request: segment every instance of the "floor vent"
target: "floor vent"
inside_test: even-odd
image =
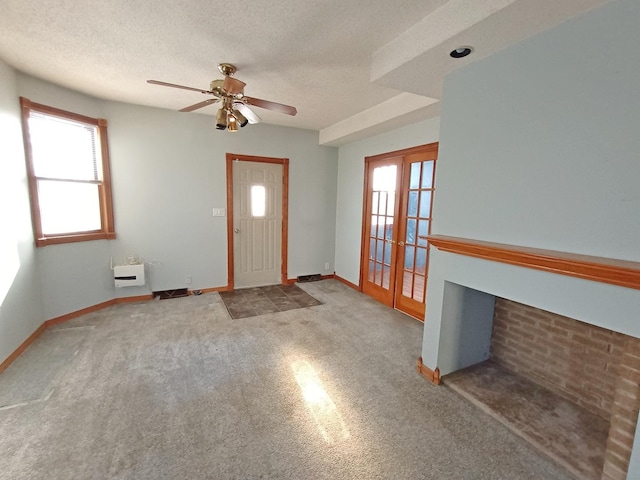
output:
[[[156,297],[161,300],[164,299],[176,298],[188,296],[188,291],[185,287],[180,289],[160,291],[153,292],[154,297]]]
[[[303,283],[306,282],[318,281],[322,279],[320,274],[309,274],[307,275],[301,275],[297,277],[297,282]]]

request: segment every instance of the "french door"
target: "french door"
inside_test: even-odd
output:
[[[382,302],[422,321],[424,317],[429,254],[427,237],[430,232],[435,170],[439,144],[435,143],[401,151],[365,158],[365,188],[361,280],[363,292]]]

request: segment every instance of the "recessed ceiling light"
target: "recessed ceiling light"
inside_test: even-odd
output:
[[[449,55],[454,58],[462,58],[468,56],[473,50],[473,48],[469,46],[463,46],[455,49],[451,51]]]

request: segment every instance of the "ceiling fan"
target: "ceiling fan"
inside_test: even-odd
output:
[[[252,111],[249,105],[295,116],[297,112],[296,107],[244,95],[245,83],[232,77],[237,71],[236,66],[228,63],[222,63],[218,65],[218,70],[224,75],[224,79],[220,79],[211,81],[209,90],[202,89],[154,80],[147,80],[148,83],[163,86],[195,91],[215,97],[178,110],[184,112],[190,112],[218,102],[223,103],[216,114],[216,128],[220,130],[227,129],[231,132],[236,132],[239,124],[241,128],[249,123],[256,124],[261,118]]]

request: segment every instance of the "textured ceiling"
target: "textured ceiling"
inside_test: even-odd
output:
[[[0,5],[0,58],[20,71],[96,97],[175,110],[205,99],[202,94],[146,84],[147,78],[207,89],[210,81],[221,77],[215,65],[224,61],[238,66],[237,78],[247,83],[244,94],[296,106],[299,114],[294,117],[254,108],[265,123],[319,130],[322,144],[336,145],[412,121],[437,115],[442,79],[447,72],[602,3],[607,0],[393,0],[313,0],[256,0],[245,2],[212,2],[208,0],[135,1],[125,0],[1,0]],[[475,54],[457,63],[446,54],[461,41],[474,46]],[[216,107],[206,107],[193,114],[215,114]]]

